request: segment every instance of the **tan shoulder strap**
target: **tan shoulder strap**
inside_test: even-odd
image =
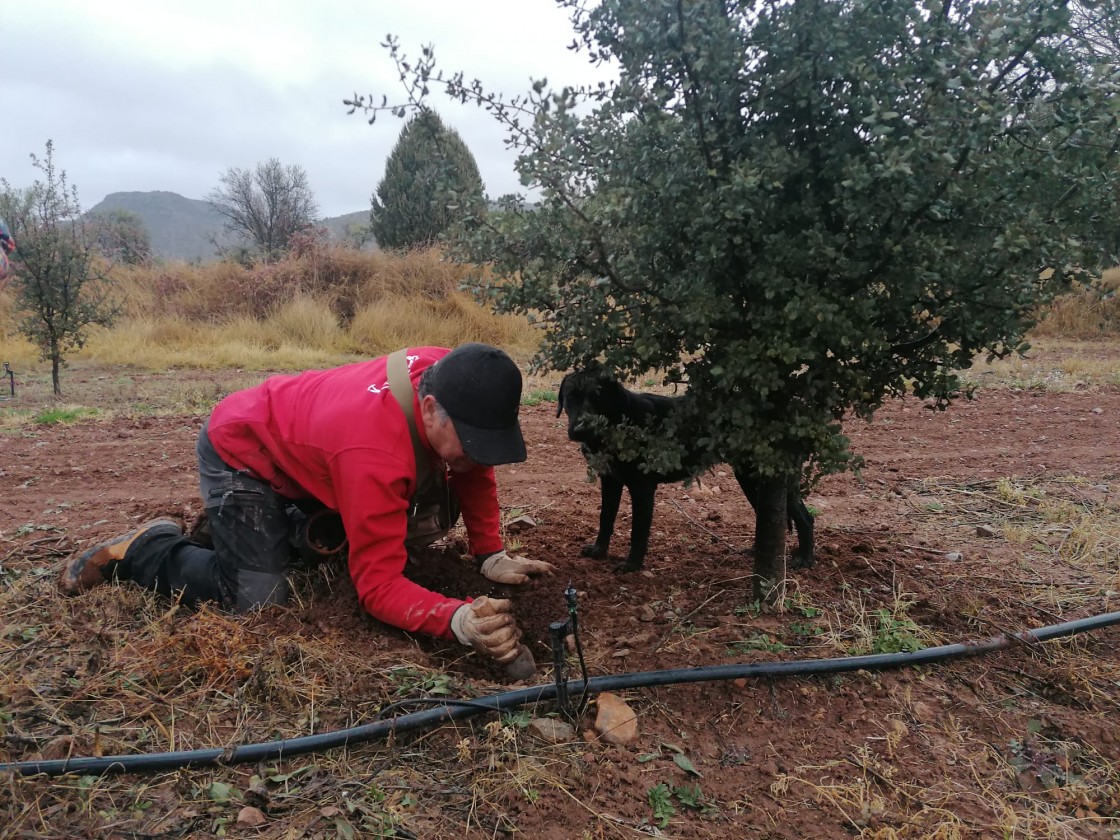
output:
[[[418,433],[413,405],[414,393],[408,371],[407,360],[407,348],[403,348],[390,354],[387,360],[387,376],[389,387],[405,415],[413,446],[417,469],[417,486],[424,484],[431,471],[431,462],[428,452],[421,442]]]

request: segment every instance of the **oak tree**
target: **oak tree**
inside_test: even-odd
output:
[[[523,182],[541,193],[539,208],[525,212],[512,203],[468,238],[464,255],[492,266],[498,305],[544,319],[548,327],[540,361],[560,370],[596,363],[626,378],[661,369],[668,385],[687,384],[689,410],[675,432],[709,450],[711,460],[753,464],[766,479],[756,520],[756,595],[785,576],[784,492],[809,457],[817,470],[838,470],[853,463],[841,419],[870,416],[889,397],[912,393],[941,408],[961,392],[958,374],[978,357],[1019,353],[1040,302],[1114,258],[1101,248],[1117,215],[1120,75],[1116,62],[1083,51],[1065,3],[1011,0],[561,0],[571,11],[576,47],[615,73],[613,81],[582,88],[549,86],[543,79],[512,100],[438,67],[430,48],[414,63],[388,42],[413,103],[431,88],[481,105],[506,124]],[[617,427],[616,443],[642,451],[650,467],[669,468],[681,451]]]

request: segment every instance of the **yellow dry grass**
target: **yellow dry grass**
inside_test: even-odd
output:
[[[1120,266],[1103,272],[1100,278],[1090,284],[1076,289],[1056,299],[1044,313],[1031,334],[1037,337],[1058,337],[1084,339],[1098,339],[1120,333]]]
[[[330,246],[273,265],[247,267],[231,262],[191,265],[180,263],[142,267],[117,266],[112,273],[114,296],[124,303],[122,315],[111,328],[92,328],[86,347],[69,355],[68,360],[158,370],[178,368],[302,369],[335,365],[413,344],[452,346],[472,340],[498,345],[523,361],[536,352],[541,334],[522,317],[497,314],[459,288],[478,270],[445,260],[436,248],[402,254],[372,253]],[[0,291],[0,357],[25,370],[38,364],[38,351],[18,331],[14,297],[10,289]]]
[[[68,359],[157,370],[186,366],[202,368],[291,369],[328,366],[414,344],[453,345],[472,340],[500,345],[517,358],[528,359],[539,346],[540,331],[521,316],[498,315],[463,290],[484,271],[449,261],[435,248],[397,254],[328,246],[270,265],[247,267],[231,262],[114,267],[111,274],[114,297],[123,302],[122,318],[109,330],[92,330],[89,344]],[[1057,366],[1047,367],[1047,352],[976,367],[967,376],[975,384],[1005,384],[1061,388],[1083,383],[1120,384],[1120,366],[1106,354],[1093,352],[1093,342],[1105,343],[1120,330],[1120,267],[1105,271],[1097,282],[1060,297],[1047,309],[1031,335],[1062,359]],[[10,286],[0,290],[0,357],[25,370],[39,363],[37,349],[18,332],[14,296]],[[1070,340],[1089,343],[1090,353],[1070,352]]]

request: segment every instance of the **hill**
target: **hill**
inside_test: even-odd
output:
[[[324,219],[320,222],[327,230],[332,239],[344,239],[352,228],[363,227],[368,227],[370,218],[370,211],[367,209],[350,213],[335,217]]]
[[[204,200],[191,199],[169,191],[111,193],[89,210],[90,214],[115,210],[127,211],[138,216],[149,232],[154,257],[166,259],[179,259],[187,261],[207,261],[217,259],[218,253],[214,240],[226,245],[232,244],[233,238],[223,231],[223,218]],[[368,209],[321,220],[332,238],[342,238],[351,224],[368,224]]]
[[[154,256],[171,259],[180,259],[189,261],[214,259],[218,255],[212,239],[222,235],[222,217],[204,201],[186,198],[176,193],[165,191],[146,192],[120,192],[110,194],[89,210],[90,214],[115,210],[122,210],[135,214],[142,221],[150,236]]]

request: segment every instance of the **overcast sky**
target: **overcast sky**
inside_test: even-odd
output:
[[[0,174],[14,187],[28,187],[37,177],[28,153],[43,154],[47,140],[54,140],[56,165],[66,171],[86,210],[112,192],[166,190],[199,200],[218,185],[220,175],[231,167],[250,168],[271,157],[304,167],[324,217],[366,209],[403,122],[386,113],[372,126],[359,114],[348,115],[342,101],[355,93],[401,95],[393,64],[380,44],[392,32],[411,56],[424,44],[434,44],[440,64],[509,94],[528,91],[531,78],[547,77],[555,86],[603,78],[583,56],[566,50],[574,36],[566,13],[551,0],[83,0],[0,0]],[[432,103],[447,125],[458,130],[475,157],[491,197],[521,190],[500,129],[484,111],[435,98]]]

